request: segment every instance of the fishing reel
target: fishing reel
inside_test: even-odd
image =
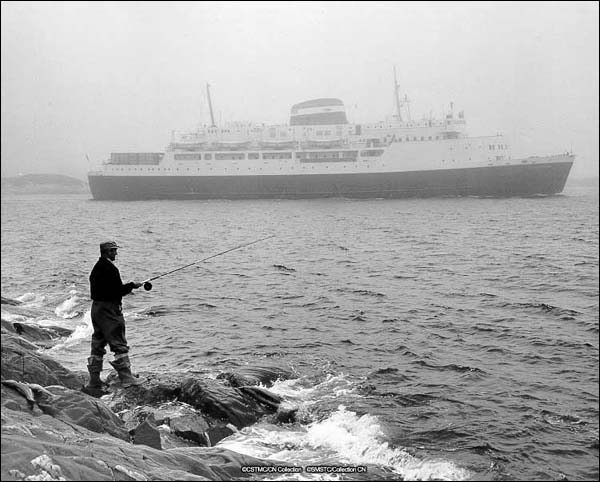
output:
[[[146,291],[150,291],[152,289],[152,285],[149,281],[145,281],[147,282],[144,282],[143,286]]]

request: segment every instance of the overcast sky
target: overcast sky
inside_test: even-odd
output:
[[[84,179],[91,163],[109,158],[111,152],[163,151],[174,130],[182,132],[210,122],[205,83],[210,83],[216,121],[248,120],[258,122],[287,123],[291,104],[318,97],[336,97],[344,100],[350,122],[378,121],[394,114],[392,67],[396,64],[401,91],[410,97],[413,118],[441,114],[453,100],[456,110],[463,110],[472,135],[507,134],[515,156],[556,153],[572,149],[577,156],[571,177],[598,176],[599,86],[598,2],[464,2],[370,2],[220,2],[1,2],[1,146],[2,176],[32,173],[61,173]]]

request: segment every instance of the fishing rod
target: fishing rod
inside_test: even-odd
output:
[[[259,242],[275,237],[275,235],[270,235],[270,236],[237,246],[202,259],[199,260],[180,267],[167,272],[148,279],[142,282],[145,290],[149,292],[152,288],[152,284],[149,282],[154,280],[191,266],[208,260],[227,253],[241,248],[246,247]]]

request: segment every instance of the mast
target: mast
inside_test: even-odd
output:
[[[394,88],[395,98],[397,113],[397,118],[398,118],[400,122],[402,122],[402,118],[400,106],[400,102],[398,93],[399,91],[399,87],[400,87],[397,81],[396,71],[396,67],[394,64]]]
[[[210,112],[211,120],[211,127],[216,127],[214,119],[212,104],[210,94],[210,86],[207,82],[207,94]]]

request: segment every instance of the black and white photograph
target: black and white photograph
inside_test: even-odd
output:
[[[73,481],[123,480],[394,481],[595,481],[599,479],[599,1],[373,1],[1,1],[1,479]]]

